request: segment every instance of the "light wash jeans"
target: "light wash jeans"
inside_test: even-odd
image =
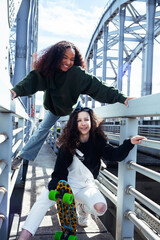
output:
[[[48,134],[50,129],[56,122],[60,117],[55,115],[48,110],[47,111],[46,109],[45,114],[43,121],[41,122],[36,130],[27,143],[22,149],[20,153],[20,157],[21,157],[24,159],[34,161],[34,160],[36,157],[46,138]]]

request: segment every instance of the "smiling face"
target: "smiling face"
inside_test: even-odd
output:
[[[89,138],[89,134],[91,127],[91,121],[89,113],[84,111],[82,111],[78,113],[77,120],[77,126],[78,128],[80,141],[84,142],[88,140]]]
[[[63,57],[60,67],[61,70],[65,72],[69,69],[74,65],[75,55],[75,50],[71,48],[67,48]]]

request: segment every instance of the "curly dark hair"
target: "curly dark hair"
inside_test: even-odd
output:
[[[67,48],[71,48],[74,49],[75,53],[75,56],[74,65],[79,66],[80,66],[85,69],[86,69],[86,65],[81,54],[79,50],[73,43],[66,41],[60,41],[54,45],[41,51],[40,52],[38,58],[33,63],[33,68],[43,75],[44,76],[48,78],[51,77],[53,77],[55,72],[58,70],[59,70],[60,65],[64,56],[65,52]]]
[[[63,146],[63,149],[68,151],[73,155],[75,154],[76,150],[80,143],[79,137],[79,133],[77,125],[78,112],[76,112],[74,111],[70,116],[70,117],[65,127],[64,128],[62,133],[59,137],[57,142],[58,146]],[[103,130],[102,129],[102,125],[103,120],[97,116],[96,115],[91,108],[89,111],[87,111],[90,116],[91,121],[91,125],[90,136],[92,137],[93,141],[94,142],[96,135],[99,135],[108,140],[108,139]]]

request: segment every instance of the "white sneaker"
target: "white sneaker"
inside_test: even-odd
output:
[[[83,227],[85,227],[89,226],[89,218],[90,214],[86,213],[84,209],[84,205],[79,203],[77,205],[78,224]]]

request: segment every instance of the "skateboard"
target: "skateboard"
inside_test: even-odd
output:
[[[57,201],[57,209],[61,227],[62,231],[63,232],[56,232],[54,236],[54,240],[77,240],[76,233],[76,211],[75,202],[72,191],[69,185],[66,181],[62,180],[58,182],[57,189],[55,190],[51,190],[49,193],[49,199],[55,201]]]

